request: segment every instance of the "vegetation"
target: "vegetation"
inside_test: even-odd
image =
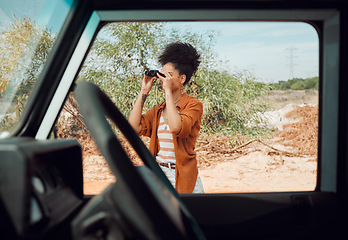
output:
[[[1,102],[0,115],[5,116],[0,121],[0,132],[10,130],[17,121],[22,110],[45,62],[48,54],[53,44],[55,37],[46,29],[42,29],[28,18],[14,19],[14,22],[0,31],[0,104]]]
[[[305,78],[307,79],[299,78],[294,78],[287,81],[279,81],[278,83],[270,84],[270,89],[275,90],[285,90],[289,89],[294,90],[301,90],[314,89],[318,90],[318,77],[314,77],[310,78]]]
[[[212,49],[214,42],[214,31],[204,35],[189,31],[165,28],[165,23],[148,23],[134,22],[132,23],[113,23],[106,26],[104,30],[100,32],[80,73],[78,81],[87,80],[98,84],[110,97],[125,115],[128,116],[138,95],[144,71],[148,69],[158,68],[156,60],[164,46],[172,41],[181,41],[188,42],[197,48],[201,55],[201,65],[186,90],[190,94],[201,100],[204,105],[204,113],[202,123],[202,132],[225,132],[244,135],[249,134],[259,134],[261,129],[247,124],[257,116],[256,112],[261,112],[266,110],[265,102],[259,97],[267,94],[267,85],[256,82],[253,76],[246,72],[242,72],[231,74],[225,71],[219,72],[214,66],[221,65]],[[164,100],[160,85],[157,81],[147,100],[144,111]]]

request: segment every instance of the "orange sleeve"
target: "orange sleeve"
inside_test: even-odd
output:
[[[155,121],[155,106],[150,109],[150,110],[146,112],[146,114],[141,116],[141,122],[140,120],[141,127],[141,131],[140,129],[139,135],[144,136],[151,137],[152,128],[153,124],[153,121]]]
[[[182,138],[187,138],[190,134],[193,126],[199,121],[201,121],[202,116],[203,112],[203,105],[199,100],[195,99],[195,100],[190,102],[180,113],[182,126],[180,132],[175,136]]]

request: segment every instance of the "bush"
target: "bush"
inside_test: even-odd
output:
[[[268,85],[270,90],[283,90],[290,89],[295,90],[314,89],[318,90],[318,77],[314,77],[312,78],[305,78],[307,79],[299,78],[294,78],[287,81],[280,81],[277,83],[273,83]]]
[[[304,89],[318,89],[318,78],[316,77],[312,78],[308,78],[304,80]]]
[[[303,90],[304,88],[304,81],[296,81],[295,83],[291,85],[291,89],[294,90]]]
[[[283,90],[290,89],[291,85],[290,86],[290,82],[286,81],[279,81],[278,89]]]
[[[252,135],[259,134],[261,129],[254,126],[249,126],[250,121],[256,120],[258,112],[264,112],[267,106],[264,101],[260,97],[266,94],[268,90],[265,84],[256,82],[248,72],[242,72],[232,75],[226,72],[209,71],[205,69],[201,69],[195,82],[197,86],[196,95],[192,93],[192,88],[188,91],[193,95],[202,101],[204,106],[204,110],[202,122],[202,132],[221,132],[246,135]]]

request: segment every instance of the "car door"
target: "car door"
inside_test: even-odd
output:
[[[301,2],[279,1],[230,1],[218,2],[210,1],[196,2],[174,1],[152,2],[132,1],[125,3],[102,1],[74,1],[61,31],[58,36],[51,53],[32,92],[22,116],[18,123],[11,131],[9,136],[29,136],[38,139],[47,139],[69,93],[74,90],[74,83],[81,69],[84,60],[99,29],[106,23],[114,21],[223,21],[295,21],[309,22],[315,26],[319,34],[319,95],[318,162],[317,185],[314,191],[284,192],[197,194],[183,194],[179,197],[186,205],[201,227],[208,239],[249,239],[257,237],[272,239],[281,239],[332,236],[337,237],[344,223],[346,186],[346,152],[343,147],[346,141],[345,129],[344,88],[344,65],[347,61],[347,50],[342,43],[345,41],[347,4],[337,1],[305,1]],[[86,195],[87,200],[91,197]]]

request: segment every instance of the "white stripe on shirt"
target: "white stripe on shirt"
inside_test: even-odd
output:
[[[160,123],[158,129],[159,150],[156,157],[157,160],[163,162],[167,162],[174,163],[176,162],[175,157],[174,146],[172,134],[170,131],[168,124],[164,123],[163,114],[160,119]]]

